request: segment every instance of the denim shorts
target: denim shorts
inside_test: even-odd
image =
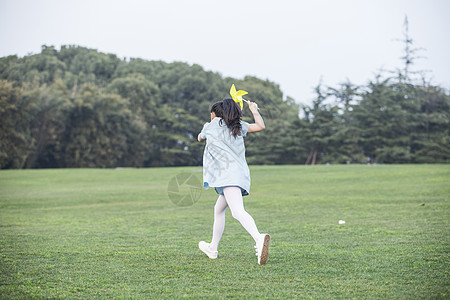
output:
[[[238,186],[224,186],[222,187],[215,187],[215,189],[216,193],[220,195],[224,195],[223,190],[224,188],[231,187],[237,187],[241,189],[242,195],[242,196],[246,196],[250,194],[244,189]]]

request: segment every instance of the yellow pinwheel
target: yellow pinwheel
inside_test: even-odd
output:
[[[233,83],[232,86],[230,90],[230,94],[232,98],[235,102],[240,104],[241,110],[243,110],[243,101],[247,101],[241,96],[248,94],[248,92],[242,90],[236,91],[235,85]]]

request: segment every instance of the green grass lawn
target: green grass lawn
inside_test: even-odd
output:
[[[251,196],[245,197],[246,210],[253,216],[260,231],[270,233],[272,238],[268,263],[263,266],[258,265],[251,238],[228,211],[225,232],[219,247],[219,259],[211,260],[199,251],[197,245],[200,240],[210,241],[211,236],[214,204],[217,196],[213,190],[202,191],[196,204],[184,207],[175,205],[168,197],[168,184],[173,176],[187,171],[201,180],[201,168],[23,170],[0,171],[0,298],[197,298],[201,297],[238,298],[374,298],[403,299],[450,298],[450,209],[450,165],[352,165],[348,166],[251,166],[252,182]],[[346,225],[338,225],[338,220],[346,220]]]

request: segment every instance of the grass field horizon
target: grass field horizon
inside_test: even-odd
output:
[[[276,298],[355,298],[424,299],[449,298],[450,231],[449,227],[450,165],[338,165],[302,166],[289,165],[285,166],[250,166],[252,181],[250,196],[244,198],[246,210],[253,216],[260,231],[271,234],[270,256],[266,265],[258,266],[253,247],[253,240],[227,210],[225,231],[219,247],[219,258],[211,261],[196,247],[200,240],[210,241],[211,236],[214,204],[217,196],[213,189],[193,191],[185,187],[179,191],[180,195],[191,193],[197,197],[192,205],[180,206],[170,200],[168,190],[174,177],[180,174],[191,174],[199,183],[202,177],[201,167],[180,167],[164,168],[5,170],[0,171],[0,298],[10,299],[37,298]],[[346,220],[345,225],[339,225],[338,220]]]

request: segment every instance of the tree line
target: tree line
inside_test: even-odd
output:
[[[204,70],[201,66],[178,62],[170,63],[137,59],[120,59],[115,55],[77,46],[63,46],[58,50],[51,46],[43,46],[41,53],[19,57],[15,55],[0,58],[0,169],[41,168],[190,166],[202,164],[203,144],[197,142],[196,138],[204,123],[209,120],[209,104],[227,97],[232,83],[249,92],[252,100],[257,101],[266,124],[266,131],[247,136],[246,141],[248,162],[254,164],[382,163],[450,163],[450,95],[448,90],[426,82],[414,83],[402,72],[392,76],[377,76],[366,85],[358,86],[347,81],[334,87],[328,87],[320,83],[315,89],[315,98],[310,105],[299,104],[293,99],[285,96],[276,83],[250,76],[240,79],[225,77],[218,73]],[[251,121],[251,112],[245,107],[243,121]]]

